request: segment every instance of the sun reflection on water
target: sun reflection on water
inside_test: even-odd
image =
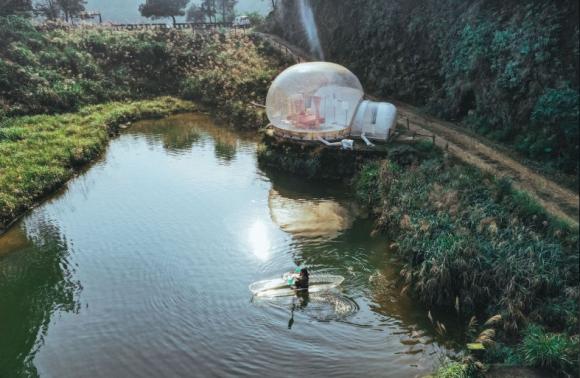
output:
[[[267,260],[270,256],[271,244],[269,232],[265,224],[260,220],[256,220],[249,229],[248,236],[248,240],[252,251],[255,256],[259,259],[263,261]]]

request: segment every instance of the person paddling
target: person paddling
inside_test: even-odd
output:
[[[293,275],[294,281],[292,286],[297,290],[308,290],[309,284],[309,274],[307,268],[302,268],[299,273],[300,274],[295,274]]]

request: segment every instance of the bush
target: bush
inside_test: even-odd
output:
[[[477,377],[477,373],[467,364],[454,361],[448,361],[439,368],[434,375],[434,378],[468,378]]]
[[[540,327],[536,325],[529,325],[524,334],[524,338],[519,349],[522,360],[527,366],[547,368],[568,373],[573,376],[578,376],[578,370],[577,361],[580,350],[577,337],[573,339],[562,334],[547,333]]]
[[[436,157],[403,170],[389,163],[368,165],[362,171],[357,182],[357,196],[363,203],[378,206],[383,210],[377,223],[398,243],[398,252],[403,262],[401,273],[404,284],[409,286],[416,297],[429,306],[458,307],[462,314],[471,315],[483,307],[487,315],[502,313],[504,330],[515,335],[520,327],[528,321],[533,320],[574,333],[577,325],[577,306],[572,302],[578,289],[579,271],[578,240],[577,231],[548,216],[538,204],[522,192],[513,189],[507,180],[494,180],[477,170]]]
[[[261,52],[262,47],[247,36],[198,34],[177,30],[162,31],[158,30],[118,31],[97,28],[91,29],[49,30],[39,33],[28,20],[17,17],[0,17],[0,48],[0,64],[0,115],[5,116],[73,111],[83,105],[112,100],[137,99],[166,94],[174,95],[180,93],[185,97],[197,100],[213,107],[219,107],[224,118],[232,118],[238,126],[261,127],[265,121],[265,113],[248,105],[249,101],[264,102],[268,85],[282,61],[265,57]]]
[[[527,135],[520,138],[517,144],[518,150],[526,155],[536,159],[551,162],[552,165],[569,173],[578,172],[578,161],[580,148],[579,143],[579,127],[580,97],[577,90],[568,87],[560,89],[548,88],[537,101],[532,112],[531,119],[534,129]]]
[[[381,196],[381,192],[379,176],[380,164],[377,162],[371,162],[364,165],[358,174],[356,181],[355,193],[359,201],[369,207],[374,207],[379,203]]]

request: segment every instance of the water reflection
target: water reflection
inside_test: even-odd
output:
[[[31,244],[24,231],[17,227],[13,227],[4,234],[0,235],[0,257],[25,248]]]
[[[249,138],[215,126],[205,115],[189,114],[135,125],[111,143],[102,162],[86,171],[87,180],[72,180],[65,194],[35,210],[9,241],[0,242],[0,248],[14,252],[0,257],[0,377],[37,376],[32,359],[40,374],[52,376],[189,376],[193,365],[208,376],[243,376],[294,375],[297,360],[304,375],[353,376],[378,376],[407,377],[428,372],[432,366],[431,348],[418,355],[407,354],[407,341],[414,332],[431,332],[421,321],[428,311],[398,298],[401,294],[387,286],[397,278],[397,267],[391,263],[385,240],[371,238],[372,222],[358,218],[347,188],[338,183],[308,181],[271,172],[260,172],[255,159],[256,144]],[[272,302],[255,301],[265,308],[248,303],[248,283],[292,270],[303,263],[314,273],[336,274],[346,278],[339,288],[328,293],[311,293],[305,298],[291,296]],[[80,286],[76,279],[83,283],[81,312],[78,306]],[[392,272],[382,282],[376,272]]]
[[[78,312],[79,308],[78,295],[80,284],[71,278],[71,268],[67,260],[68,254],[68,246],[57,225],[39,214],[28,218],[24,226],[15,228],[0,238],[0,250],[9,245],[16,248],[0,258],[0,377],[24,377],[37,376],[38,372],[32,362],[35,354],[42,344],[52,317],[57,311]],[[20,240],[20,244],[13,244],[13,240]]]
[[[284,197],[277,191],[273,189],[269,191],[268,204],[272,220],[283,230],[297,237],[326,237],[333,238],[351,226],[353,219],[352,213],[345,207],[333,200],[324,199],[314,200],[299,199]]]
[[[312,320],[323,322],[336,321],[345,321],[359,310],[358,304],[352,299],[344,295],[337,288],[320,292],[299,291],[295,291],[293,295],[288,296],[270,297],[263,297],[257,296],[253,298],[254,304],[261,306],[269,306],[279,308],[289,312],[288,328],[291,329],[295,321],[295,314],[301,314]]]
[[[346,187],[338,182],[313,183],[302,180],[296,185],[296,179],[290,176],[272,172],[268,172],[272,183],[272,188],[269,192],[268,199],[268,205],[272,221],[278,225],[282,230],[291,234],[297,238],[324,238],[331,239],[336,237],[346,230],[350,228],[357,214],[357,210],[354,202],[345,196]]]
[[[236,156],[237,148],[236,144],[231,144],[216,140],[214,148],[215,152],[215,156],[222,162],[226,164],[233,160]]]
[[[268,230],[263,222],[259,220],[256,220],[249,229],[248,235],[248,239],[250,246],[251,250],[255,256],[259,259],[263,261],[267,260],[270,254],[271,243],[270,240]]]
[[[226,165],[235,159],[240,143],[244,144],[240,139],[240,135],[225,127],[216,127],[214,120],[207,116],[201,113],[199,114],[179,114],[167,118],[156,120],[145,120],[135,124],[131,130],[131,133],[141,133],[146,134],[149,138],[153,138],[150,144],[155,145],[155,140],[161,140],[165,150],[173,154],[178,154],[190,151],[193,146],[198,145],[202,145],[207,142],[208,135],[212,140],[209,142],[213,145],[215,157],[222,163]]]
[[[150,144],[155,145],[156,140],[161,140],[164,149],[169,152],[176,154],[189,151],[195,143],[201,142],[201,133],[196,129],[191,127],[189,122],[179,122],[173,117],[161,119],[141,121],[134,126],[135,132],[143,132],[153,139]],[[196,121],[190,120],[191,123]]]
[[[400,268],[384,239],[371,236],[373,228],[373,221],[360,218],[360,211],[348,196],[349,190],[339,182],[310,182],[302,180],[302,184],[295,184],[291,176],[268,172],[273,184],[269,194],[268,204],[272,220],[283,230],[290,233],[294,238],[294,261],[298,265],[308,266],[311,272],[323,272],[345,276],[345,281],[341,287],[354,301],[341,293],[328,296],[316,297],[317,304],[328,310],[328,314],[341,311],[336,308],[352,309],[352,302],[356,307],[358,298],[365,298],[369,309],[385,324],[396,325],[399,341],[404,349],[400,353],[416,353],[437,338],[434,327],[427,317],[428,310],[405,295],[401,295],[401,289],[398,285]],[[358,326],[376,327],[377,319],[358,317],[352,321]],[[318,314],[309,316],[316,319],[325,319],[324,311],[317,309]],[[454,332],[453,319],[447,316],[450,332]],[[308,302],[308,308],[312,307],[312,295]],[[451,346],[448,335],[446,335],[447,346]],[[285,308],[292,308],[287,303]]]

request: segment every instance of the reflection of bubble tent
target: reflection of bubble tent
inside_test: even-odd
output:
[[[350,227],[353,221],[353,215],[351,211],[334,200],[309,200],[289,198],[285,197],[275,190],[271,188],[268,198],[268,205],[270,212],[271,219],[283,230],[295,236],[308,238],[323,237],[331,238],[337,236],[343,231]]]
[[[283,137],[303,140],[330,139],[344,138],[350,135],[359,136],[366,133],[369,137],[386,140],[388,136],[388,129],[394,124],[397,109],[391,104],[362,101],[364,94],[362,86],[356,76],[347,69],[337,64],[325,62],[311,62],[294,65],[285,70],[273,81],[268,93],[266,103],[267,115],[274,128],[276,134]]]

